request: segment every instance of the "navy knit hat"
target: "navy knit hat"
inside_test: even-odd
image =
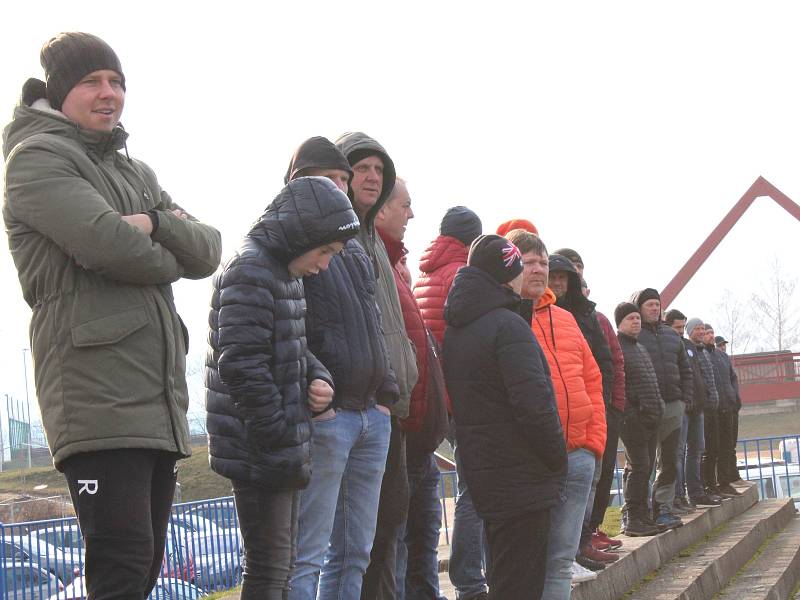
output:
[[[632,313],[639,313],[639,309],[636,305],[629,302],[622,302],[615,308],[614,315],[615,321],[618,328],[620,324],[625,317]]]
[[[74,86],[86,75],[95,71],[107,69],[117,72],[122,77],[122,88],[125,89],[125,80],[119,59],[113,49],[101,39],[91,34],[79,32],[65,32],[57,35],[44,44],[40,53],[40,61],[45,72],[47,96],[52,108],[60,111],[64,100]]]
[[[449,236],[457,239],[462,242],[465,246],[469,246],[482,232],[482,224],[478,215],[468,208],[463,206],[456,206],[448,209],[440,224],[440,234],[444,236]]]
[[[518,248],[508,240],[498,235],[490,234],[480,236],[474,240],[470,248],[468,257],[467,264],[481,269],[489,274],[500,284],[508,283],[517,277],[523,270],[522,257]]]

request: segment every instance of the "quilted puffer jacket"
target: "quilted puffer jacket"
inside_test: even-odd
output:
[[[660,395],[656,375],[648,351],[634,338],[622,333],[618,333],[618,340],[624,355],[624,360],[626,379],[626,403],[625,416],[635,416],[642,425],[651,430],[657,427],[663,415],[664,409],[664,403]]]
[[[605,407],[601,374],[588,343],[572,315],[567,311],[555,306],[556,297],[551,290],[547,289],[540,299],[533,314],[532,329],[546,357],[550,370],[568,451],[580,448],[588,449],[598,457],[603,455],[606,439]]]

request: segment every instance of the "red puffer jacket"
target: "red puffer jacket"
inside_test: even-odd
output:
[[[596,311],[596,315],[610,348],[612,359],[614,376],[614,380],[612,392],[612,405],[620,411],[624,412],[626,403],[626,394],[625,390],[626,382],[624,364],[624,355],[618,339],[610,322],[603,313]]]
[[[454,237],[439,235],[423,253],[420,260],[420,267],[421,273],[415,284],[413,293],[423,317],[426,325],[431,331],[439,344],[443,344],[445,325],[443,313],[445,302],[458,269],[466,265],[469,248]]]
[[[415,349],[418,372],[418,380],[412,391],[408,416],[400,421],[401,429],[406,432],[417,432],[421,429],[427,409],[428,361],[429,359],[425,323],[412,291],[396,269],[397,262],[408,252],[402,243],[392,240],[378,228],[376,228],[385,245],[394,276],[399,298],[407,336],[411,339]]]
[[[548,287],[536,307],[532,323],[532,329],[548,361],[560,416],[569,451],[583,447],[594,453],[596,457],[601,457],[605,451],[606,435],[605,409],[601,374],[586,340],[571,313],[554,305],[557,299]]]

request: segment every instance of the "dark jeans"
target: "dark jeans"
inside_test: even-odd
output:
[[[548,537],[550,528],[550,508],[511,519],[500,521],[486,521],[484,524],[492,569],[489,576],[489,599],[494,600],[540,600],[544,588],[547,560]]]
[[[650,477],[654,466],[657,442],[657,430],[644,428],[634,414],[625,418],[621,430],[621,436],[625,449],[626,462],[623,474],[623,490],[624,498],[623,513],[632,518],[644,518],[648,513],[648,492]]]
[[[596,489],[593,506],[589,523],[589,531],[593,531],[602,524],[610,499],[610,492],[613,482],[617,458],[617,452],[623,417],[622,412],[610,405],[606,411],[607,434],[607,441],[603,456],[601,476]]]
[[[76,454],[64,461],[63,467],[85,544],[85,572],[88,597],[94,600],[143,600],[148,597],[161,571],[167,529],[176,480],[176,453],[139,449],[119,449]]]
[[[403,529],[398,547],[397,584],[397,597],[406,600],[444,600],[440,593],[438,566],[438,547],[440,535],[442,510],[438,492],[440,479],[439,472],[434,455],[407,453],[407,462],[410,497],[408,519]]]
[[[704,422],[705,450],[702,457],[701,466],[701,471],[704,487],[712,487],[718,485],[717,470],[719,460],[720,438],[720,423],[719,412],[716,410],[704,412]]]
[[[394,600],[396,596],[396,580],[397,548],[399,536],[408,514],[409,496],[409,489],[406,460],[405,434],[401,430],[397,417],[392,416],[390,439],[385,471],[382,480],[377,520],[377,527],[371,552],[369,565],[364,576],[361,592],[361,600]]]
[[[289,580],[296,556],[297,529],[300,492],[295,490],[273,491],[254,486],[244,482],[233,481],[233,492],[244,548],[243,584],[241,591],[241,600],[286,600],[289,589]]]
[[[720,411],[718,414],[718,429],[719,441],[717,471],[719,485],[725,485],[730,483],[739,479],[738,470],[736,467],[736,446],[738,435],[738,413],[735,411]]]

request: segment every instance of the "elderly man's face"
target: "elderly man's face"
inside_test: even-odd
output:
[[[82,129],[104,132],[111,132],[119,122],[123,110],[125,99],[125,93],[122,77],[113,70],[104,69],[89,73],[80,80],[68,93],[62,104],[62,112]]]
[[[360,216],[364,216],[376,203],[380,196],[383,184],[384,166],[383,161],[378,156],[372,155],[361,160],[352,166],[354,174],[350,184],[355,209]]]

